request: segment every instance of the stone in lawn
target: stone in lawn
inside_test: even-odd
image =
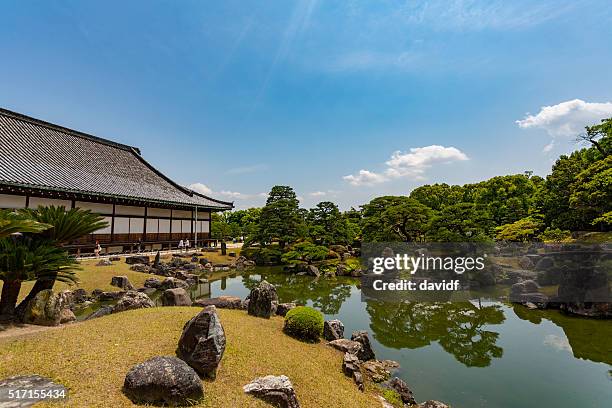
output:
[[[257,378],[243,387],[244,392],[252,395],[280,408],[301,408],[291,382],[288,377],[283,375],[279,376],[268,375],[268,376]]]
[[[196,372],[183,361],[175,357],[155,357],[132,367],[125,377],[123,391],[133,402],[140,403],[178,405],[188,405],[202,398],[204,394],[202,383]]]
[[[339,320],[335,319],[333,320],[328,320],[324,322],[323,335],[324,339],[330,341],[339,339],[343,338],[344,334],[344,324]]]
[[[40,291],[27,305],[24,314],[24,323],[29,323],[37,325],[50,326],[56,326],[60,324],[63,317],[66,318],[66,313],[63,312],[64,309],[69,309],[72,298],[70,292],[63,292],[56,294],[50,289]]]
[[[134,288],[132,284],[130,282],[127,276],[113,276],[111,280],[111,286],[115,286],[120,288],[124,290],[133,290]]]
[[[362,350],[356,354],[361,361],[366,361],[370,360],[375,359],[375,354],[372,349],[367,331],[356,331],[352,333],[351,340],[355,341],[361,344]]]
[[[130,257],[126,257],[126,263],[131,265],[136,264],[142,264],[149,265],[150,261],[150,260],[149,256],[128,256]]]
[[[23,408],[32,406],[40,401],[51,399],[49,396],[57,395],[60,398],[54,398],[53,401],[58,402],[68,397],[68,391],[63,385],[55,383],[48,378],[37,375],[19,375],[0,380],[0,407],[15,408]],[[26,393],[26,398],[18,400],[9,396],[9,390],[19,390]],[[30,389],[32,391],[32,395],[27,394]],[[34,398],[37,393],[40,397]]]
[[[215,378],[216,374],[216,370],[222,358],[225,349],[226,341],[225,334],[218,315],[214,306],[208,306],[185,324],[176,352],[178,357],[183,360],[198,372],[203,377]]]
[[[192,302],[190,298],[188,293],[182,288],[175,288],[173,289],[168,289],[163,292],[161,296],[161,301],[163,306],[191,306]]]
[[[151,272],[152,268],[150,266],[143,264],[133,264],[130,266],[130,270],[143,273],[147,273]]]
[[[197,299],[194,303],[195,306],[207,307],[208,306],[214,306],[218,308],[227,309],[240,309],[242,305],[242,301],[241,298],[232,296],[220,296],[216,298],[201,299]]]
[[[154,302],[145,294],[137,291],[127,291],[123,297],[122,296],[114,307],[112,313],[116,313],[124,311],[137,309],[144,308],[151,308],[155,306]]]
[[[184,281],[173,277],[169,277],[163,280],[158,288],[160,290],[172,289],[177,288],[188,288],[189,285]]]
[[[266,281],[264,280],[250,292],[248,308],[248,314],[259,317],[270,318],[275,313],[278,300],[278,296],[275,287]]]
[[[108,259],[101,259],[100,261],[96,263],[96,266],[111,266],[113,265],[111,261]]]
[[[100,317],[111,314],[113,311],[113,306],[102,306],[97,310],[90,315],[85,318],[85,320],[88,320]]]
[[[149,288],[154,288],[156,289],[160,287],[161,286],[161,282],[159,279],[155,278],[147,278],[144,283],[144,287]]]

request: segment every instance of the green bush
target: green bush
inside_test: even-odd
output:
[[[321,336],[323,331],[324,319],[322,313],[310,307],[300,306],[289,311],[286,315],[284,329],[287,334],[304,341],[311,342],[317,342]]]

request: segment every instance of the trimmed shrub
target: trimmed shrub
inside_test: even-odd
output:
[[[322,313],[310,307],[300,306],[288,311],[285,317],[284,331],[293,337],[308,342],[317,342],[321,336],[323,331],[324,319]]]

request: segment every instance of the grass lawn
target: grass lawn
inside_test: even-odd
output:
[[[69,388],[70,396],[68,406],[89,407],[125,407],[134,405],[121,392],[125,374],[135,364],[154,356],[163,355],[173,356],[184,323],[202,309],[189,307],[161,307],[124,312],[16,339],[0,341],[0,378],[22,374],[36,374],[47,376]],[[227,346],[215,381],[204,380],[205,398],[199,407],[269,407],[271,406],[243,393],[242,386],[257,377],[271,374],[288,376],[293,383],[302,407],[376,407],[381,405],[370,388],[364,393],[359,392],[351,379],[343,375],[341,368],[342,354],[323,343],[307,345],[282,333],[283,318],[276,317],[269,320],[252,317],[240,310],[218,310],[227,338]]]
[[[54,291],[58,292],[67,289],[82,288],[89,292],[97,288],[107,291],[116,291],[120,289],[110,285],[111,277],[119,275],[125,275],[136,288],[143,286],[146,279],[153,275],[129,270],[130,265],[126,264],[123,256],[121,261],[115,261],[112,266],[96,266],[97,260],[92,259],[80,261],[82,269],[76,272],[77,277],[79,282],[72,286],[62,282],[56,282],[54,286]],[[206,258],[214,263],[228,263],[236,259],[226,256],[222,256],[220,253],[213,252],[204,254]],[[23,282],[18,300],[22,299],[29,293],[35,282]],[[163,261],[169,261],[172,255],[168,254],[161,257]],[[228,249],[228,251],[239,252],[239,248],[234,249]],[[0,290],[3,284],[0,280]]]

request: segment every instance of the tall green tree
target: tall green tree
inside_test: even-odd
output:
[[[262,209],[259,219],[259,223],[257,235],[257,240],[262,244],[269,244],[276,240],[283,249],[287,243],[295,242],[303,234],[304,222],[303,216],[299,209],[299,202],[293,189],[288,186],[274,186],[271,190],[267,199],[266,204]]]
[[[416,241],[422,241],[428,229],[429,223],[433,213],[431,209],[415,199],[404,196],[384,196],[375,198],[363,207],[362,237],[364,241],[369,242],[403,241],[407,242]]]
[[[483,208],[471,203],[460,203],[444,207],[432,220],[427,235],[428,240],[434,242],[479,242],[491,240],[493,232],[494,223],[489,214]]]
[[[569,199],[570,208],[579,211],[584,218],[584,221],[592,225],[594,221],[612,210],[612,155],[607,157],[592,164],[578,174],[575,179],[571,187],[571,193]]]
[[[441,184],[426,185],[418,187],[411,192],[409,196],[435,211],[440,211],[443,207],[465,201],[465,197],[466,191],[464,186],[450,185],[443,183]]]
[[[310,236],[314,241],[324,245],[337,244],[349,244],[349,237],[347,225],[347,220],[343,217],[336,204],[329,201],[324,201],[319,203],[308,212],[307,219]]]

